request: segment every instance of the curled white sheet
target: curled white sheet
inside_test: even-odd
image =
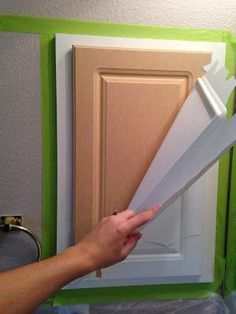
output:
[[[216,64],[212,64],[209,68],[208,72],[202,77],[198,79],[192,91],[186,100],[150,166],[128,206],[138,212],[161,203],[161,208],[158,213],[162,212],[171,203],[177,198],[217,161],[223,153],[233,145],[236,141],[236,114],[228,121],[226,115],[227,111],[225,105],[230,94],[236,85],[236,81],[234,78],[226,79],[228,72],[224,67],[216,72]]]

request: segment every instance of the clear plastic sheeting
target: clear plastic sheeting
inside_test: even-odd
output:
[[[187,300],[182,300],[162,301],[130,302],[117,304],[91,305],[89,314],[108,314],[112,313],[117,314],[144,314],[142,313],[154,314],[158,313],[165,314],[163,313],[180,314],[201,314],[205,313],[210,314],[226,314],[230,313],[221,297],[217,295],[215,295],[207,299]]]
[[[150,301],[128,302],[117,303],[107,304],[78,305],[50,307],[43,306],[33,313],[38,314],[45,314],[49,313],[64,314],[142,314],[146,313],[151,314],[190,314],[229,314],[231,313],[225,304],[221,296],[214,294],[208,298],[200,299],[189,300],[185,300],[179,299],[180,300],[160,301]]]
[[[225,297],[224,299],[226,304],[229,309],[229,313],[236,313],[236,291],[233,291],[231,294],[231,295]]]

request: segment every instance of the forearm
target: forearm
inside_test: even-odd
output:
[[[56,256],[46,260],[17,269],[0,274],[0,313],[21,313],[23,314],[30,313],[38,306],[62,287],[75,278],[80,277],[92,271],[89,259],[85,252],[84,252],[77,247],[73,247]]]
[[[49,297],[69,282],[94,270],[106,267],[125,259],[135,246],[142,235],[135,230],[154,217],[158,208],[153,208],[137,215],[131,210],[127,210],[116,216],[111,216],[101,220],[89,234],[77,245],[68,249],[59,255],[40,262],[0,274],[0,313],[9,314],[17,313],[18,314],[25,314],[30,313]]]

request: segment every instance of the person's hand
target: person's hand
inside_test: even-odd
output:
[[[75,279],[83,276],[91,272],[113,264],[126,258],[130,252],[135,246],[142,235],[136,231],[138,227],[142,226],[154,217],[159,207],[157,207],[143,212],[139,214],[135,214],[131,209],[126,210],[120,214],[102,219],[88,235],[78,244],[65,250],[56,256],[44,260],[37,263],[32,264],[13,270],[1,273],[0,278],[1,283],[0,288],[0,313],[32,313],[35,308],[40,304],[66,284]]]
[[[90,263],[91,270],[100,269],[111,265],[117,262],[124,260],[134,248],[142,235],[136,229],[150,221],[155,215],[160,206],[157,206],[136,215],[132,209],[128,209],[116,215],[113,215],[102,219],[87,236],[82,239],[80,243],[75,246],[87,256]]]

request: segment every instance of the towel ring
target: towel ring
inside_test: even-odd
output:
[[[5,232],[17,230],[22,231],[26,233],[33,239],[36,244],[38,252],[37,261],[40,261],[42,257],[42,248],[41,243],[38,237],[30,230],[25,227],[21,226],[22,225],[9,224],[5,224],[0,227],[0,230],[5,231]]]

